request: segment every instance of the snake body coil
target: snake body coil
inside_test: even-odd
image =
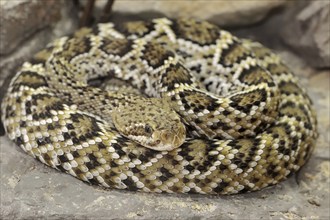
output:
[[[129,22],[116,29],[112,23],[100,24],[94,29],[80,29],[72,38],[64,37],[52,43],[43,51],[36,55],[33,63],[25,63],[11,83],[2,103],[2,119],[9,137],[26,152],[47,165],[68,173],[86,182],[113,188],[157,192],[167,192],[215,194],[230,194],[257,190],[277,183],[304,165],[312,153],[317,135],[315,115],[311,107],[311,102],[290,71],[275,54],[257,43],[239,39],[209,23],[185,19],[171,20],[164,18],[146,22]],[[107,76],[117,78],[128,82],[143,93],[143,97],[135,94],[101,90],[87,85],[88,79]],[[153,150],[137,144],[145,140],[152,145],[161,143],[163,148]],[[148,127],[141,122],[150,118]],[[159,128],[165,130],[170,133],[159,132]],[[168,126],[167,118],[174,123]],[[152,142],[152,138],[157,139],[157,143]]]

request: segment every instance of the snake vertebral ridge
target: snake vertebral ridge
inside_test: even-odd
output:
[[[26,62],[12,80],[2,103],[2,119],[8,136],[27,153],[49,166],[70,174],[84,181],[106,187],[151,192],[218,194],[230,194],[257,190],[277,183],[304,165],[312,153],[317,135],[315,115],[309,98],[290,71],[275,54],[258,43],[238,38],[210,23],[187,19],[171,20],[163,18],[145,22],[136,21],[126,23],[118,28],[110,23],[99,24],[93,29],[83,28],[70,37],[64,37],[55,41],[34,57],[33,62]],[[107,90],[87,85],[88,80],[100,77],[116,78],[128,83],[142,94],[127,91]]]

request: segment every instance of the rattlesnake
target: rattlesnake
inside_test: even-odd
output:
[[[313,150],[317,135],[315,114],[311,106],[311,101],[290,71],[275,54],[258,43],[238,38],[210,23],[191,19],[170,20],[165,17],[147,22],[133,21],[116,27],[111,23],[98,24],[94,29],[82,28],[71,37],[63,37],[53,42],[44,50],[37,54],[31,62],[26,62],[13,79],[2,103],[2,119],[8,136],[26,152],[47,165],[70,174],[84,181],[106,187],[151,192],[166,192],[214,194],[230,194],[257,190],[277,183],[304,165]],[[102,90],[87,85],[87,81],[98,77],[113,77],[121,79],[140,91],[143,95]],[[167,131],[155,135],[159,128]]]

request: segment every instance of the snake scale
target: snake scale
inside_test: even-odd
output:
[[[2,103],[2,120],[9,138],[27,153],[45,164],[89,183],[111,188],[134,190],[150,192],[217,194],[232,194],[258,190],[282,181],[305,164],[313,150],[317,136],[315,115],[311,101],[305,92],[298,84],[298,80],[276,55],[258,43],[238,38],[208,22],[189,19],[171,20],[163,17],[149,21],[131,21],[117,27],[111,23],[98,24],[95,28],[82,28],[72,36],[58,39],[36,55],[31,62],[26,62],[12,80]],[[109,91],[89,85],[90,80],[102,77],[119,79],[140,91],[140,95],[133,92]]]

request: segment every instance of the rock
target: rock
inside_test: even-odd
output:
[[[138,0],[136,1],[115,1],[113,5],[113,12],[134,13],[143,13],[152,11],[155,12],[160,12],[171,18],[182,17],[194,17],[200,19],[206,19],[222,26],[238,26],[252,24],[264,19],[268,13],[275,8],[285,5],[288,0],[269,0],[257,1],[245,0],[237,2],[238,1],[214,1],[210,2],[200,1],[172,1],[168,0],[162,1],[150,1]],[[98,5],[100,8],[104,6],[104,1],[100,1]]]
[[[312,66],[318,68],[330,68],[330,27],[329,23],[330,19],[330,1],[312,1],[305,5],[301,10],[297,10],[297,8],[292,8],[293,13],[289,12],[287,18],[285,19],[288,25],[284,29],[282,33],[282,37],[285,43],[294,49],[296,53],[302,57]]]
[[[75,20],[70,10],[72,9],[72,4],[68,4],[68,2],[61,0],[33,1],[24,0],[19,1],[0,1],[0,20],[1,18],[0,31],[0,85],[2,85],[5,79],[15,73],[15,68],[25,60],[30,59],[36,52],[42,48],[53,39],[73,32],[76,28],[77,18]],[[5,89],[7,86],[1,86],[1,89]]]
[[[0,40],[0,53],[1,55],[10,53],[12,51],[24,40],[40,29],[44,28],[50,24],[58,21],[61,17],[60,8],[61,10],[61,4],[58,4],[58,1],[54,0],[42,1],[32,1],[25,0],[21,1],[1,1],[1,12],[0,17],[1,21]]]

